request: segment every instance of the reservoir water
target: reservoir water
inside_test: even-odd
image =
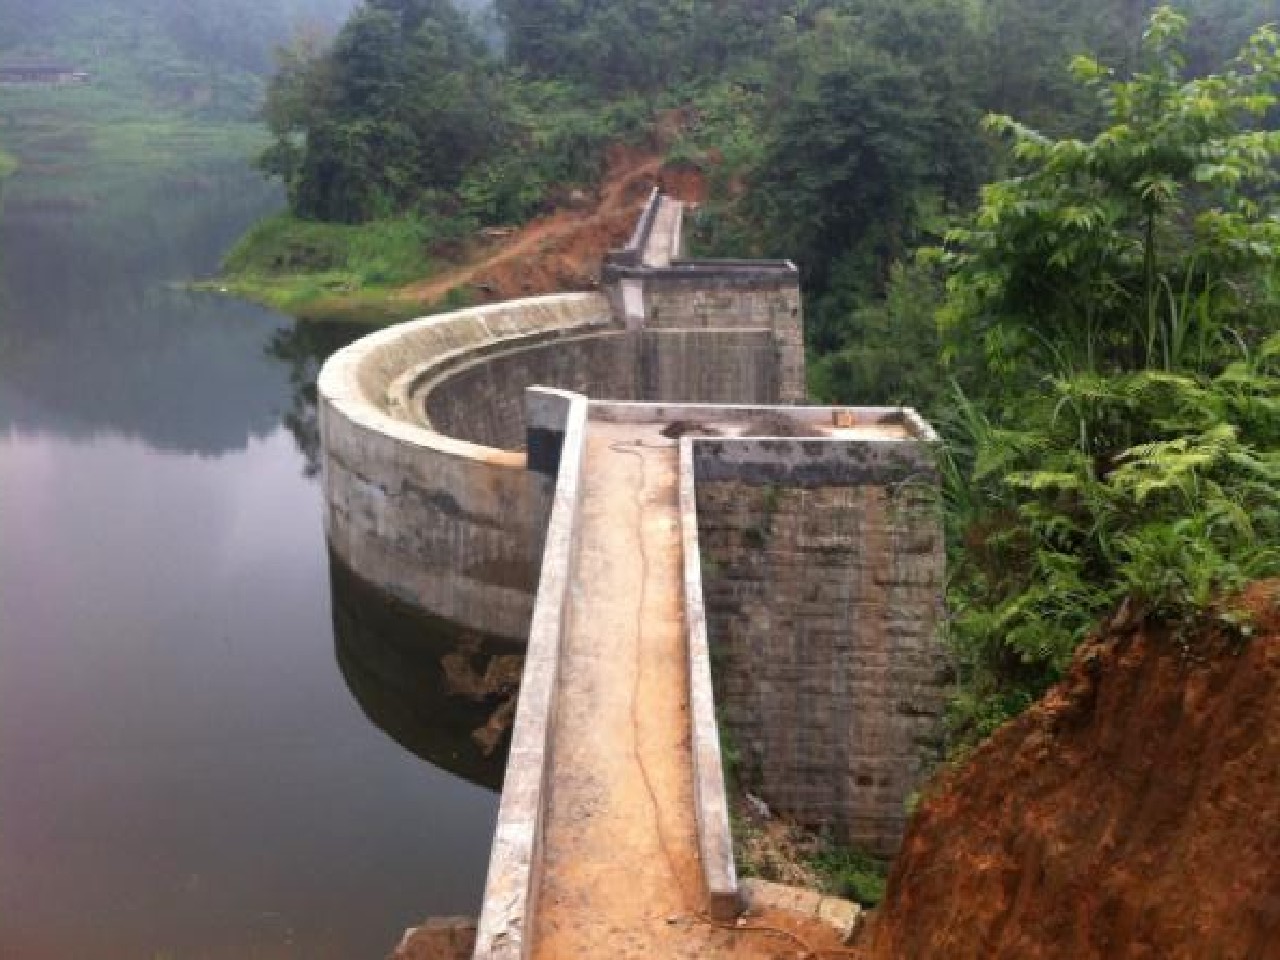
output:
[[[0,221],[0,959],[382,958],[405,928],[429,916],[477,912],[496,807],[502,758],[467,735],[508,695],[512,664],[465,639],[438,637],[419,647],[425,629],[329,568],[315,469],[314,376],[325,355],[360,333],[354,328],[299,323],[246,304],[181,290],[181,282],[210,273],[238,233],[280,202],[277,193],[238,163],[90,204],[60,202],[35,173],[10,183]]]

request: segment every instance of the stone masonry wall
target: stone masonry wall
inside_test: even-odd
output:
[[[774,404],[779,396],[775,346],[767,331],[646,330],[634,333],[615,332],[549,342],[489,356],[438,378],[425,393],[425,408],[432,425],[445,434],[489,446],[514,449],[525,441],[524,390],[533,385],[569,390],[595,398],[622,401]]]
[[[648,329],[677,328],[688,329],[762,328],[770,330],[775,341],[779,386],[778,402],[801,403],[805,401],[804,358],[800,291],[795,273],[766,270],[756,272],[744,269],[674,269],[649,272],[644,279]]]
[[[774,808],[810,826],[831,828],[840,839],[884,856],[895,853],[907,820],[906,803],[938,756],[949,669],[938,637],[944,569],[943,541],[931,473],[852,455],[848,469],[805,468],[803,454],[788,462],[787,441],[759,441],[775,448],[761,469],[716,463],[715,444],[699,442],[697,500],[708,623],[717,671],[717,705],[722,725],[739,752],[744,780]]]
[[[738,327],[756,327],[772,329],[777,318],[797,316],[800,307],[798,286],[793,276],[780,277],[705,273],[664,270],[651,272],[645,279],[647,317],[646,324],[649,328],[679,328],[686,329]]]

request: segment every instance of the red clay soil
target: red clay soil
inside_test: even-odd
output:
[[[887,896],[864,940],[866,960],[909,960],[1145,958],[1164,960],[1261,960],[1280,957],[1280,614],[1276,606],[1280,581],[1251,587],[1244,600],[1255,616],[1255,637],[1241,643],[1215,638],[1182,644],[1166,630],[1116,622],[1079,652],[1067,678],[1028,713],[998,731],[962,768],[943,778],[915,815],[890,879]]]
[[[546,294],[592,289],[597,284],[602,260],[607,251],[624,245],[632,233],[638,216],[655,184],[679,199],[696,203],[705,199],[705,177],[692,166],[666,167],[656,153],[618,146],[608,152],[605,177],[595,198],[587,198],[580,208],[565,208],[531,222],[497,245],[481,253],[476,260],[399,291],[400,300],[429,307],[441,302],[453,289],[462,288],[482,303]]]

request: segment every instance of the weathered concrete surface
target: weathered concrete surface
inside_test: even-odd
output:
[[[593,423],[588,428],[580,552],[574,570],[554,731],[554,769],[545,824],[544,857],[533,955],[538,958],[700,956],[685,943],[686,931],[666,919],[702,909],[687,726],[687,686],[680,603],[681,553],[676,502],[676,446],[652,432]],[[636,446],[634,440],[647,432],[651,446]]]
[[[777,393],[769,402],[802,404],[806,396],[802,309],[798,269],[788,260],[682,260],[683,205],[679,201],[654,193],[627,248],[609,254],[602,271],[602,285],[616,315],[628,330],[767,330],[773,346]],[[664,398],[689,402],[723,402],[727,400],[675,396]],[[657,400],[653,395],[634,399]],[[625,399],[610,393],[610,399]]]
[[[335,554],[360,576],[417,608],[480,632],[515,639],[527,636],[551,489],[548,478],[525,469],[525,455],[481,446],[435,432],[405,410],[406,378],[460,355],[571,329],[600,329],[612,324],[607,301],[593,293],[506,303],[422,320],[380,331],[340,351],[324,366],[318,384],[328,539]]]
[[[650,234],[642,255],[643,266],[660,268],[669,267],[673,258],[679,254],[680,238],[683,205],[680,201],[668,196],[661,196]]]
[[[797,405],[806,401],[801,297],[797,270],[791,263],[763,264],[734,263],[721,265],[713,261],[676,261],[667,269],[648,271],[643,278],[646,329],[738,329],[751,328],[768,330],[774,342],[779,386],[778,402]]]
[[[887,440],[931,442],[938,440],[932,430],[912,409],[896,407],[840,407],[789,405],[784,407],[746,402],[710,404],[662,401],[638,403],[614,402],[593,405],[592,419],[635,424],[687,421],[714,428],[715,433],[707,436],[729,439],[740,438],[769,443],[768,449],[783,451],[772,459],[782,462],[795,458],[795,447],[787,450],[774,444],[775,439],[788,444],[805,440],[882,441]],[[804,428],[803,434],[786,437],[768,437],[752,431],[763,422],[781,415],[789,425]],[[738,458],[742,460],[748,456],[745,451],[760,448],[759,444],[746,444]],[[751,453],[750,459],[761,459],[760,453]],[[726,459],[734,455],[729,452],[721,456]],[[852,459],[857,454],[841,453]]]
[[[496,827],[474,956],[488,960],[520,960],[529,955],[529,920],[537,914],[550,781],[553,771],[555,722],[562,657],[570,599],[571,578],[576,569],[582,499],[587,401],[576,397],[565,411],[560,467],[548,526],[541,574],[504,787]],[[543,423],[552,426],[549,413]]]
[[[574,570],[552,740],[553,771],[550,777],[531,956],[545,960],[556,958],[791,958],[810,949],[829,950],[839,945],[840,935],[818,915],[794,915],[770,907],[740,924],[711,921],[701,881],[689,736],[687,657],[682,638],[681,582],[683,557],[679,516],[677,445],[659,435],[661,423],[644,426],[592,422],[588,429],[579,550]]]
[[[683,585],[684,623],[689,691],[689,721],[695,813],[703,883],[711,916],[724,921],[735,917],[742,907],[736,867],[713,686],[711,651],[702,584],[702,560],[698,542],[694,462],[691,439],[685,437],[679,445],[678,489]]]
[[[584,398],[572,392],[548,387],[534,386],[525,390],[525,416],[526,448],[528,469],[554,478],[558,475],[565,434],[574,403]]]
[[[757,329],[703,330],[664,330],[615,331],[527,340],[500,351],[490,351],[454,365],[416,383],[407,392],[407,404],[416,416],[425,412],[431,426],[442,433],[482,445],[513,450],[525,442],[524,391],[534,385],[571,391],[601,400],[706,403],[743,402],[765,404],[780,403],[777,350],[770,331]]]

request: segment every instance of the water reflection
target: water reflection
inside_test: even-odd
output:
[[[292,393],[291,406],[282,416],[283,423],[292,434],[306,462],[305,476],[314,477],[320,474],[320,436],[318,416],[317,377],[323,364],[334,352],[375,329],[371,324],[299,320],[294,325],[275,331],[265,348],[266,355],[287,365]]]
[[[335,641],[338,662],[349,689],[370,720],[403,747],[436,766],[497,792],[501,787],[523,661],[522,645],[481,636],[419,613],[362,580],[331,553],[330,570]]]
[[[462,699],[471,713],[432,715],[457,743],[452,748],[384,722],[432,764],[399,747],[363,717],[335,663],[320,488],[312,476],[316,460],[314,374],[327,352],[361,330],[300,324],[247,304],[185,292],[181,282],[210,273],[230,241],[280,198],[244,165],[193,174],[190,183],[147,183],[88,202],[61,203],[62,186],[21,176],[8,185],[0,225],[0,656],[0,958],[23,960],[262,957],[319,960],[383,955],[402,929],[432,915],[475,913],[481,896],[497,801],[500,754],[466,756],[470,723],[485,724],[504,701],[484,693],[487,667]],[[370,714],[387,715],[365,677],[400,669],[363,652],[341,656]],[[339,590],[343,623],[364,623],[369,609]]]
[[[261,308],[183,289],[182,281],[211,272],[234,237],[279,200],[278,191],[244,166],[187,184],[149,183],[84,209],[60,209],[43,193],[45,186],[21,175],[8,186],[0,228],[0,435],[53,436],[81,440],[107,436],[140,439],[155,449],[209,456],[242,450],[276,430],[281,416],[279,363],[260,351],[263,340],[290,322]]]

